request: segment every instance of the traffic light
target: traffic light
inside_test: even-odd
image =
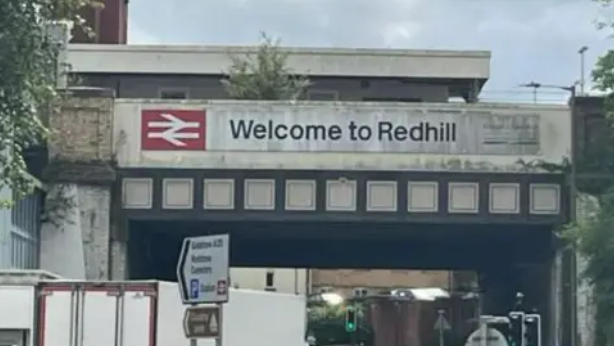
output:
[[[508,338],[508,344],[511,346],[526,346],[524,342],[525,340],[524,336],[525,332],[525,324],[524,326],[525,313],[520,311],[514,311],[509,313],[509,318],[510,324]]]
[[[355,308],[351,306],[346,307],[345,322],[345,326],[346,332],[355,332],[357,328],[357,318]]]
[[[524,334],[525,346],[541,346],[541,316],[538,314],[526,314],[524,321],[524,330],[525,328]]]

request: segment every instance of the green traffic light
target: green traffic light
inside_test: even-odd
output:
[[[346,332],[355,332],[356,330],[356,315],[354,309],[350,307],[346,310],[345,322],[345,326]]]

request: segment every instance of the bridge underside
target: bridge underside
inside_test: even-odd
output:
[[[231,263],[236,266],[274,267],[328,268],[437,269],[486,269],[506,263],[539,263],[549,259],[555,250],[551,227],[541,225],[491,225],[487,224],[465,225],[358,222],[277,222],[234,221],[222,222],[136,221],[130,223],[130,243],[135,245],[134,252],[146,251],[165,254],[154,261],[168,261],[171,268],[170,276],[174,276],[174,267],[182,237],[210,234],[231,233]]]
[[[181,241],[186,236],[225,233],[231,234],[231,266],[266,267],[455,270],[473,270],[480,274],[480,289],[484,292],[483,313],[504,313],[513,307],[515,292],[524,291],[527,304],[543,312],[547,326],[552,305],[552,268],[558,245],[552,230],[567,220],[567,197],[563,176],[555,174],[533,174],[425,172],[243,170],[159,169],[124,169],[119,172],[123,210],[121,215],[127,222],[129,277],[175,280],[175,268]]]
[[[468,225],[353,222],[250,222],[240,221],[224,222],[136,221],[130,223],[129,252],[129,271],[132,278],[157,278],[170,281],[175,280],[176,262],[183,237],[219,233],[231,233],[231,265],[239,267],[266,267],[390,269],[441,270],[471,270],[480,273],[479,289],[482,293],[482,313],[505,314],[514,305],[516,292],[524,292],[526,305],[541,312],[544,318],[544,331],[548,330],[550,321],[552,282],[552,263],[557,245],[550,227],[542,225],[525,226],[506,224],[494,225],[482,224]]]

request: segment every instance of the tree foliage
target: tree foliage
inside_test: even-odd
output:
[[[614,346],[614,134],[614,66],[614,49],[611,49],[599,58],[592,74],[595,89],[606,92],[606,96],[604,104],[605,118],[600,130],[591,135],[591,151],[576,160],[578,172],[597,174],[602,178],[579,182],[580,187],[585,186],[587,191],[593,195],[593,200],[580,199],[577,223],[569,226],[565,233],[585,260],[586,266],[583,275],[593,289],[593,303],[596,308],[595,344],[601,346]],[[597,19],[599,29],[614,30],[614,21],[610,15],[613,9],[614,0],[595,0],[603,11],[604,17]]]
[[[310,84],[309,80],[304,76],[298,75],[287,66],[288,53],[280,49],[279,40],[275,40],[263,33],[261,37],[262,41],[256,51],[243,53],[235,52],[230,52],[231,65],[227,73],[228,77],[221,80],[230,96],[235,99],[276,100],[295,100],[301,97]]]
[[[79,10],[86,6],[101,6],[98,2],[91,0],[0,0],[0,188],[10,187],[18,198],[32,191],[35,182],[28,173],[24,157],[24,150],[41,143],[49,132],[41,118],[41,114],[47,114],[57,102],[59,95],[55,88],[57,65],[56,61],[58,46],[50,39],[48,23],[58,20],[70,20],[77,26],[85,27],[83,19],[79,15]]]

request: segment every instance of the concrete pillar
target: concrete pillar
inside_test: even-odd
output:
[[[48,186],[44,212],[45,214],[41,238],[41,268],[69,278],[82,279],[103,280],[118,276],[122,279],[125,271],[121,268],[112,268],[114,256],[125,257],[125,247],[114,243],[113,234],[114,223],[113,202],[116,198],[114,191],[115,176],[113,146],[113,124],[114,94],[111,90],[87,88],[68,89],[69,95],[62,105],[61,111],[52,114],[49,119],[50,128],[52,132],[48,145],[49,161],[42,175]]]
[[[91,186],[72,183],[74,184],[54,184],[47,193],[46,204],[57,203],[58,199],[63,199],[61,211],[51,212],[41,230],[41,268],[67,278],[82,279],[103,280],[108,278],[109,239],[110,197],[109,189],[105,187]]]

